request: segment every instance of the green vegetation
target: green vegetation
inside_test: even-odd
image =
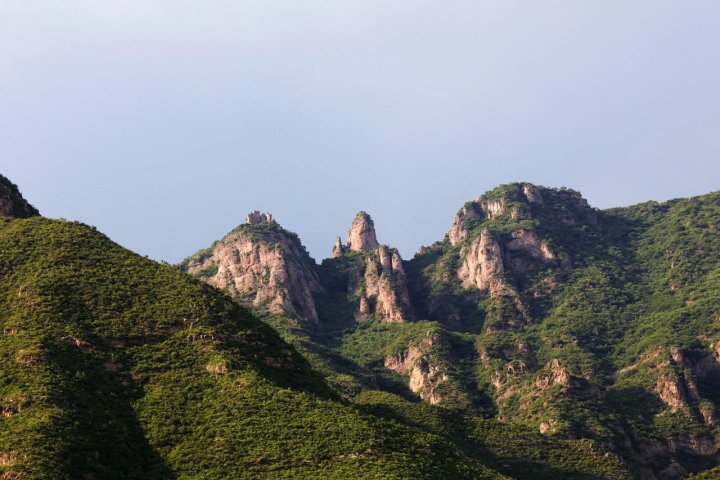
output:
[[[542,200],[529,203],[520,184],[508,184],[483,195],[475,205],[495,202],[504,212],[489,218],[480,214],[465,221],[468,237],[453,247],[446,238],[405,264],[415,316],[426,320],[403,326],[369,323],[341,332],[335,351],[381,374],[381,359],[413,343],[412,331],[436,331],[460,341],[446,343],[439,354],[440,366],[455,378],[485,416],[558,434],[616,445],[632,466],[645,441],[673,442],[682,439],[700,444],[719,438],[714,425],[720,403],[720,370],[698,371],[699,364],[710,365],[720,334],[720,194],[605,211],[592,210],[576,191],[536,188]],[[502,277],[518,294],[490,297],[462,287],[457,274],[466,247],[487,229],[500,245],[507,245],[517,231],[531,229],[555,252],[557,260],[547,264],[523,252],[503,250],[506,272]],[[713,448],[668,449],[641,466],[658,471],[675,462],[690,471],[706,468],[718,461]],[[554,384],[547,370],[553,361],[567,378]],[[465,206],[470,211],[481,211],[471,203]]]
[[[229,296],[200,282],[218,274],[216,264],[186,276],[188,262],[213,254],[210,247],[173,268],[144,259],[119,247],[92,228],[76,223],[37,218],[0,220],[0,474],[13,478],[389,478],[626,479],[653,473],[660,478],[707,470],[690,478],[717,478],[720,394],[720,193],[604,211],[591,209],[576,191],[533,187],[537,198],[529,200],[526,183],[500,186],[466,207],[478,214],[466,220],[467,237],[454,246],[445,238],[403,265],[416,321],[386,324],[375,318],[355,322],[358,297],[347,286],[365,287],[362,273],[369,253],[347,252],[316,267],[324,293],[315,293],[318,323],[238,306]],[[498,244],[505,269],[494,292],[463,286],[457,273],[470,246],[486,230]],[[272,223],[237,226],[222,242],[238,231],[267,243],[280,234],[295,243],[301,255],[307,255],[297,236]],[[411,375],[403,363],[412,351],[417,361],[413,376],[442,379],[432,388],[441,405],[423,403],[420,390],[408,388]],[[511,244],[521,231],[532,231],[554,255],[548,259]],[[492,202],[493,215],[481,212]]]
[[[170,267],[157,264],[122,249],[91,228],[80,224],[38,218],[23,220],[0,219],[0,316],[3,334],[0,338],[0,396],[6,416],[0,417],[0,448],[3,472],[13,478],[392,478],[504,478],[475,460],[455,453],[451,443],[439,435],[372,415],[338,400],[293,348],[223,294]]]

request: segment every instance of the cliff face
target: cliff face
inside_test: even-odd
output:
[[[504,272],[503,260],[500,245],[489,230],[483,230],[475,240],[461,250],[462,263],[457,273],[463,287],[468,288],[474,287],[482,291],[496,294],[504,280],[500,277]]]
[[[434,405],[441,404],[444,400],[443,388],[449,380],[447,369],[439,352],[447,349],[447,343],[438,333],[429,332],[416,344],[411,344],[403,351],[394,355],[387,356],[384,360],[384,366],[389,369],[407,377],[409,389],[416,394],[423,400]]]
[[[39,215],[38,209],[36,209],[24,199],[17,186],[4,176],[0,175],[0,217],[8,216],[18,218],[25,218]]]
[[[184,267],[190,273],[221,289],[226,289],[241,302],[296,318],[317,322],[318,317],[313,294],[325,292],[319,281],[314,263],[300,243],[297,237],[281,228],[269,215],[253,212],[248,217],[248,222],[229,234],[207,251],[197,254],[186,261]]]
[[[367,320],[370,316],[375,315],[385,323],[395,323],[407,321],[411,309],[405,274],[400,256],[396,249],[390,249],[386,246],[380,245],[373,251],[368,253],[365,259],[364,272],[362,276],[362,282],[355,284],[359,276],[354,276],[354,282],[349,287],[358,297],[359,301],[355,316],[357,321]]]

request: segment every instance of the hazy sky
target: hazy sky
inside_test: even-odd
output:
[[[298,233],[316,260],[328,256],[336,234],[344,235],[356,211],[365,209],[374,217],[380,241],[399,248],[406,259],[421,245],[441,239],[462,204],[499,184],[517,180],[579,189],[594,206],[607,207],[700,194],[720,189],[720,2],[716,0],[577,1],[271,0],[0,0],[0,172],[11,178],[44,215],[91,223],[126,247],[153,258],[175,262],[218,239],[254,209],[269,210],[283,226]]]

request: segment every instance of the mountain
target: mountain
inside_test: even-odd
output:
[[[317,314],[310,323],[295,307],[266,308],[251,301],[254,311],[299,350],[335,393],[354,405],[369,397],[382,399],[379,406],[396,419],[419,408],[485,421],[505,432],[518,428],[533,434],[533,446],[547,441],[588,442],[641,479],[674,479],[718,465],[720,375],[720,193],[662,203],[650,202],[626,208],[599,210],[590,206],[578,191],[517,183],[498,187],[465,204],[456,215],[445,238],[423,248],[411,260],[403,260],[395,248],[380,244],[371,217],[362,211],[353,220],[345,244],[337,237],[330,257],[317,266],[294,236],[270,220],[263,229],[280,229],[299,246],[294,253],[276,241],[277,249],[287,255],[285,264],[302,263],[312,287],[289,281],[283,289],[310,293]],[[228,290],[243,304],[259,289],[272,287],[269,277],[255,277],[260,284],[245,292]],[[186,262],[182,268],[212,283],[208,276]],[[465,431],[451,434],[468,442],[472,437]],[[390,398],[405,402],[401,408],[391,406]],[[522,477],[512,466],[505,474]],[[421,424],[427,429],[435,422],[425,419]],[[490,438],[475,439],[486,446]]]
[[[226,293],[168,265],[160,264],[131,253],[86,224],[33,216],[0,217],[0,436],[0,477],[10,479],[317,478],[461,479],[554,478],[570,474],[576,478],[630,478],[619,459],[593,442],[546,438],[520,426],[505,427],[489,419],[414,403],[387,392],[365,389],[350,402],[331,390],[323,377],[289,344]],[[282,242],[288,238],[268,219],[250,228],[267,229]],[[294,308],[289,312],[303,316],[294,304],[259,301],[258,308]],[[300,268],[296,263],[283,263],[281,256],[259,256],[282,269]],[[300,318],[297,325],[313,328],[323,319]],[[283,290],[282,281],[263,274],[258,278]],[[27,203],[18,194],[12,198],[11,213]],[[304,256],[289,243],[289,253]],[[308,277],[287,278],[313,280],[311,263]],[[328,292],[319,288],[314,294],[329,296]],[[206,280],[213,275],[196,273]]]

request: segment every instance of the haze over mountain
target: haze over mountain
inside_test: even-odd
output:
[[[338,235],[357,211],[370,211],[383,239],[409,258],[418,247],[443,236],[446,221],[464,201],[501,184],[517,181],[576,188],[596,207],[604,208],[697,195],[716,189],[720,173],[720,94],[719,3],[713,0],[673,1],[476,1],[430,2],[425,0],[301,2],[286,0],[233,2],[174,0],[88,1],[0,0],[3,47],[0,51],[0,138],[3,173],[19,184],[44,214],[92,223],[135,252],[174,263],[238,225],[249,210],[267,209],[300,235],[315,259],[327,256],[327,239]]]

